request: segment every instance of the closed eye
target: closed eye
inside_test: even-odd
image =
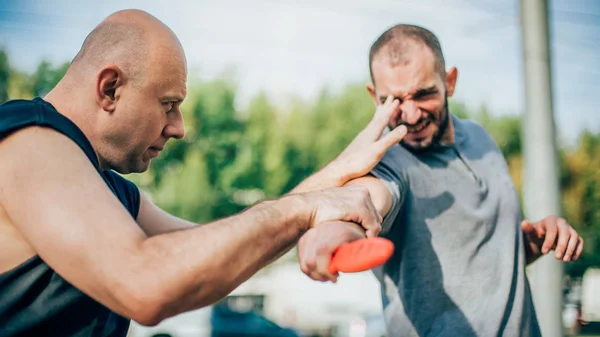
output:
[[[418,100],[426,99],[429,98],[433,95],[437,94],[438,90],[435,88],[429,88],[427,89],[419,90],[413,95],[413,99]]]

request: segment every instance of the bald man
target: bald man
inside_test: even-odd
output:
[[[128,10],[110,15],[91,32],[63,78],[47,96],[30,100],[15,100],[0,106],[0,273],[0,336],[126,336],[130,318],[144,325],[154,325],[169,317],[210,304],[220,299],[264,266],[294,246],[301,235],[314,226],[336,233],[341,224],[365,235],[378,235],[381,221],[364,187],[333,188],[307,193],[291,193],[278,199],[260,202],[239,214],[201,226],[182,220],[159,209],[132,184],[116,173],[144,172],[171,138],[184,138],[184,126],[179,106],[185,97],[187,70],[183,49],[173,32],[158,20],[145,12]],[[372,169],[388,148],[403,138],[404,128],[378,139],[394,109],[389,104],[378,109],[373,120],[344,153],[312,178],[321,181],[344,182]]]

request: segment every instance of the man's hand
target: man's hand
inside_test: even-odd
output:
[[[370,122],[354,139],[345,149],[340,155],[321,170],[307,179],[295,188],[292,193],[304,192],[326,188],[343,186],[352,179],[364,176],[372,170],[382,158],[388,149],[394,145],[399,143],[406,134],[407,130],[405,126],[398,126],[383,137],[381,135],[388,125],[391,118],[399,109],[399,101],[391,96],[389,96],[384,104],[378,106],[373,118]]]
[[[329,281],[336,282],[338,274],[332,274],[327,270],[334,251],[343,243],[354,241],[365,237],[363,230],[355,224],[336,221],[324,223],[315,228],[311,229],[303,235],[298,244],[298,254],[301,270],[309,277],[314,280],[321,281]]]
[[[372,199],[367,188],[359,185],[352,185],[343,187],[331,188],[320,191],[304,194],[305,198],[309,203],[313,210],[310,220],[310,229],[325,222],[338,221],[350,222],[361,225],[366,231],[367,237],[374,237],[380,234],[382,218],[373,204]]]
[[[539,222],[533,223],[528,220],[522,221],[521,226],[527,241],[526,245],[527,259],[528,264],[534,261],[542,255],[546,254],[553,249],[555,250],[555,257],[565,262],[577,260],[583,251],[584,240],[578,234],[572,226],[567,223],[565,219],[553,216],[549,216]]]

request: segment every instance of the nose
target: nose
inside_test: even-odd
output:
[[[185,135],[185,130],[183,118],[181,112],[177,111],[176,113],[169,114],[169,120],[167,125],[163,131],[163,137],[169,138],[182,139]]]
[[[410,125],[415,124],[420,120],[421,114],[419,109],[415,103],[411,100],[405,100],[400,106],[401,114],[401,118],[402,122]]]

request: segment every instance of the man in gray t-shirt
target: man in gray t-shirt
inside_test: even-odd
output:
[[[380,235],[395,242],[395,253],[389,261],[374,271],[381,284],[384,313],[390,337],[421,336],[541,336],[525,271],[526,265],[554,248],[556,258],[566,261],[578,259],[583,247],[583,240],[565,220],[551,216],[537,222],[522,220],[519,200],[502,154],[487,132],[476,123],[459,119],[448,110],[447,99],[453,95],[458,73],[454,67],[447,71],[439,42],[431,32],[420,27],[408,25],[397,25],[384,33],[372,46],[369,59],[372,79],[367,88],[376,106],[394,109],[385,123],[392,131],[405,126],[409,130],[400,143],[391,147],[367,176],[335,183],[339,184],[360,184],[367,187],[374,204],[384,219]],[[314,280],[336,280],[337,276],[329,273],[327,267],[332,251],[342,242],[354,240],[363,236],[347,233],[342,226],[337,237],[325,232],[326,227],[308,231],[299,243],[299,254],[302,270]],[[315,173],[312,186],[328,187],[328,179]]]

